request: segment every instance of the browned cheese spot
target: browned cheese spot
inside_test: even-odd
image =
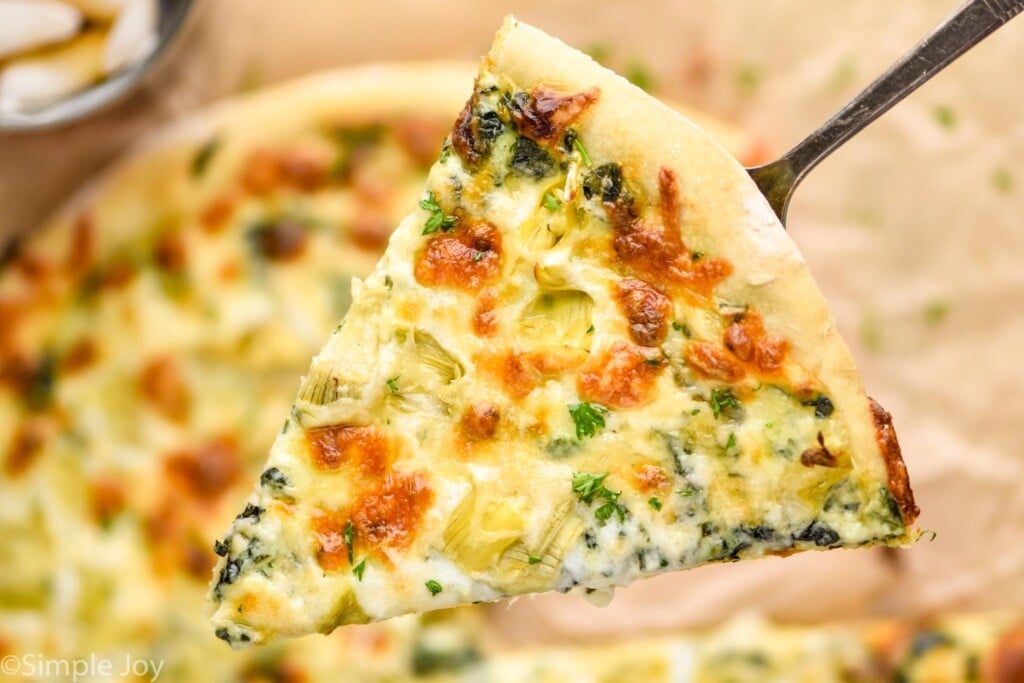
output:
[[[479,441],[489,439],[494,435],[500,420],[500,412],[495,405],[487,403],[473,403],[464,413],[460,423],[460,430],[464,437],[471,441]]]
[[[620,203],[604,202],[614,229],[613,248],[620,261],[642,279],[657,286],[668,288],[681,287],[684,291],[699,297],[707,297],[715,286],[732,272],[732,267],[727,261],[690,252],[683,243],[678,224],[679,209],[678,186],[674,172],[664,167],[659,174],[661,223],[646,221],[634,214],[631,208]]]
[[[538,142],[552,143],[561,141],[569,127],[574,124],[599,97],[601,91],[595,87],[582,92],[566,93],[552,86],[541,84],[533,88],[525,105],[513,109],[513,117],[522,134]]]
[[[139,377],[139,386],[142,396],[152,407],[169,420],[179,422],[184,421],[188,414],[190,401],[187,387],[181,375],[178,364],[171,357],[157,357],[143,367]]]
[[[346,465],[366,476],[381,476],[385,471],[389,462],[388,438],[375,426],[331,426],[308,430],[306,434],[314,464],[321,470],[334,470]]]
[[[649,357],[641,348],[619,340],[610,347],[591,355],[581,368],[577,380],[577,389],[583,398],[609,407],[626,408],[641,406],[653,400],[653,390],[655,382],[663,367],[662,363],[652,364]]]
[[[669,316],[672,309],[671,300],[646,282],[633,278],[626,278],[615,283],[614,296],[620,310],[628,321],[630,334],[634,342],[642,346],[654,347],[661,343],[667,334]]]
[[[700,377],[729,383],[734,383],[742,379],[745,373],[742,365],[723,348],[707,342],[697,341],[689,343],[684,352],[684,357],[688,365],[694,369]]]
[[[185,495],[197,502],[205,504],[216,503],[220,497],[230,490],[242,473],[241,453],[233,436],[223,436],[209,439],[194,446],[176,451],[168,455],[164,463],[166,473],[173,484]]]
[[[269,260],[280,263],[293,261],[302,256],[306,249],[309,238],[307,227],[295,219],[283,217],[272,222],[261,225],[252,229],[249,234],[253,245],[259,253]]]
[[[470,292],[476,292],[494,281],[500,269],[501,251],[501,235],[495,227],[483,222],[460,222],[452,231],[439,233],[431,237],[417,259],[414,272],[417,282],[425,286],[440,286]]]

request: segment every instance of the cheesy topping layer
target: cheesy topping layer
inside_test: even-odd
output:
[[[486,64],[432,171],[418,209],[400,224],[374,274],[354,287],[352,308],[309,370],[253,496],[222,542],[212,590],[216,635],[236,645],[428,610],[547,590],[582,592],[600,599],[638,577],[700,565],[806,550],[905,541],[915,510],[898,456],[886,413],[876,406],[868,442],[855,439],[851,420],[869,414],[864,396],[836,398],[826,372],[800,364],[783,319],[754,305],[728,284],[735,264],[713,249],[717,221],[734,220],[749,178],[684,177],[668,162],[653,177],[606,141],[591,147],[589,120],[608,94],[600,87],[570,90],[555,82],[521,85]],[[704,139],[687,150],[697,167],[719,168],[722,151]],[[719,215],[694,210],[700,186],[713,183]]]

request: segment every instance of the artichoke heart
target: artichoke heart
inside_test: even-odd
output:
[[[397,410],[408,413],[422,413],[445,415],[451,413],[450,406],[443,397],[445,387],[461,377],[464,371],[462,365],[453,357],[430,335],[422,332],[399,329],[395,335],[399,345],[399,358],[394,367],[386,399],[387,403]]]
[[[546,212],[540,212],[532,215],[518,227],[518,231],[524,250],[530,253],[542,252],[555,246],[561,237],[566,232],[565,217],[560,215],[545,215]]]
[[[525,520],[509,500],[483,501],[475,486],[458,505],[444,534],[444,552],[461,569],[474,578],[485,580],[498,590],[515,590],[519,592],[539,592],[550,588],[558,577],[566,554],[583,531],[583,522],[574,514],[571,501],[567,500],[555,506],[544,533],[529,542],[524,538]]]
[[[588,294],[578,290],[547,291],[539,295],[526,309],[520,323],[520,339],[525,344],[534,345],[569,346],[577,348],[588,348],[589,346],[593,301]]]
[[[337,599],[328,617],[321,623],[319,633],[330,633],[338,626],[352,624],[364,624],[370,621],[369,617],[363,610],[351,587],[347,587]]]
[[[495,587],[506,590],[516,589],[521,592],[540,592],[550,589],[560,573],[565,556],[584,530],[584,523],[572,512],[573,506],[567,502],[557,508],[543,539],[536,547],[530,548],[520,542],[512,546],[504,553],[495,570]]]
[[[525,524],[523,519],[508,501],[499,500],[486,502],[478,502],[475,486],[458,505],[444,534],[445,552],[460,568],[472,575],[483,573],[495,566],[504,551],[521,538]]]

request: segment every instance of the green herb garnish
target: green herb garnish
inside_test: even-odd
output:
[[[561,201],[550,192],[546,192],[543,199],[543,203],[544,207],[551,211],[558,211],[562,205]]]
[[[387,380],[386,384],[389,390],[392,394],[396,394],[399,390],[397,384],[398,375]]]
[[[365,570],[366,560],[364,557],[352,570],[353,576],[354,574],[361,583],[363,576]]]
[[[605,427],[604,415],[609,411],[603,406],[586,402],[580,402],[568,405],[568,410],[575,424],[577,439],[581,440],[585,437],[593,437],[598,429]]]
[[[949,307],[947,303],[941,300],[936,299],[931,301],[926,304],[923,310],[923,316],[925,321],[928,325],[935,326],[941,323],[947,316],[949,312]]]
[[[595,330],[595,328],[593,324],[592,324],[586,329],[586,334],[593,334]]]
[[[350,564],[352,564],[353,560],[354,527],[351,521],[348,521],[343,531],[343,536],[347,549],[347,558]]]
[[[757,89],[760,84],[762,76],[761,72],[758,66],[753,64],[741,64],[736,70],[735,75],[736,86],[745,94],[753,94]]]
[[[528,563],[531,565],[539,564],[542,560],[542,558],[537,556],[530,555],[528,558]]]
[[[684,497],[692,497],[696,494],[696,490],[692,488],[683,489],[677,490],[677,494],[678,494]]]
[[[440,583],[432,579],[425,582],[425,586],[430,592],[433,597],[440,593],[443,589]]]
[[[991,183],[994,189],[1004,194],[1009,194],[1013,188],[1013,179],[1008,169],[1004,167],[998,167],[991,173]]]
[[[578,137],[573,139],[573,144],[574,148],[578,151],[581,156],[582,160],[587,167],[592,167],[592,162],[587,152]]]
[[[209,165],[212,159],[221,146],[221,138],[215,136],[206,141],[197,151],[192,160],[190,168],[190,173],[193,178],[199,178],[203,176]]]
[[[736,440],[735,433],[730,433],[729,437],[725,445],[725,450],[730,450],[736,446]]]
[[[419,202],[419,207],[431,213],[425,224],[422,234],[424,235],[431,234],[440,230],[447,232],[453,227],[458,220],[457,216],[446,214],[437,202],[435,197],[432,191],[428,191],[428,196]]]
[[[935,105],[932,110],[933,118],[939,126],[948,130],[954,128],[957,122],[955,111],[949,105]]]
[[[648,67],[643,63],[639,61],[632,61],[626,68],[624,76],[632,83],[643,90],[649,92],[654,88],[654,80]]]
[[[622,491],[613,491],[605,487],[603,483],[609,473],[600,474],[576,473],[573,476],[572,489],[583,503],[590,505],[597,499],[603,499],[607,502],[595,510],[595,517],[602,522],[607,521],[613,513],[617,514],[621,521],[625,519],[625,508],[617,502]]]
[[[649,505],[656,510],[660,511],[662,508],[662,503],[660,499],[656,497],[651,497],[648,501]]]
[[[683,326],[677,321],[673,321],[671,324],[672,328],[677,331],[681,331],[683,330]]]
[[[721,390],[716,388],[711,391],[710,404],[714,417],[718,418],[721,413],[726,409],[738,410],[741,407],[738,401],[729,390]]]

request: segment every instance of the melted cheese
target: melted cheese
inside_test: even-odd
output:
[[[267,463],[282,482],[259,485],[225,539],[212,590],[217,634],[235,645],[542,590],[576,591],[599,599],[638,577],[704,564],[819,548],[905,542],[910,530],[888,486],[878,442],[854,438],[853,426],[864,414],[865,396],[833,393],[828,373],[802,364],[781,314],[752,307],[753,294],[732,284],[733,264],[721,253],[709,251],[723,222],[746,211],[742,197],[751,181],[737,168],[711,193],[664,162],[649,178],[643,164],[625,161],[617,145],[591,145],[589,117],[644,96],[617,81],[575,92],[547,83],[521,84],[485,65],[415,211],[401,222],[374,273],[353,288],[353,308],[314,361]],[[370,431],[386,454],[367,467],[365,449],[331,445],[339,453],[324,467],[323,433]],[[695,168],[717,168],[724,153],[703,137],[691,137],[685,155]],[[481,410],[489,416],[484,437],[467,427]],[[636,468],[657,468],[656,487],[637,480]],[[692,210],[701,197],[719,207],[719,215]]]

